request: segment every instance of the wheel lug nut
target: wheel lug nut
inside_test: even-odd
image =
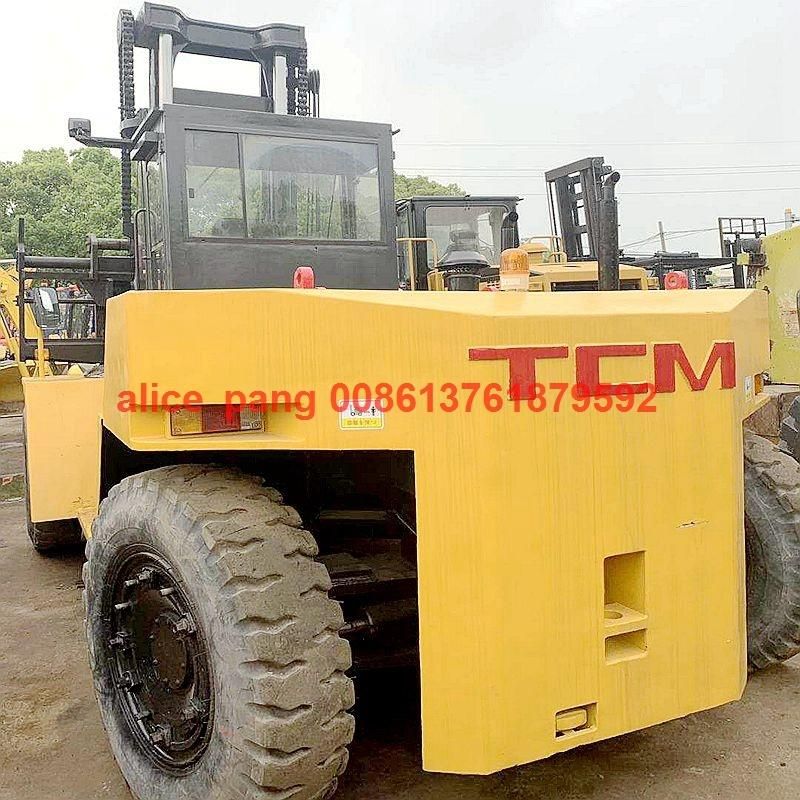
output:
[[[183,713],[183,717],[184,721],[189,722],[193,721],[199,718],[203,710],[203,706],[197,699],[193,699]]]
[[[154,728],[150,734],[150,739],[155,743],[163,743],[168,746],[171,740],[171,730],[169,726],[159,725]]]
[[[196,630],[194,625],[190,618],[184,616],[176,622],[173,628],[175,634],[179,634],[183,633],[190,634],[194,634]]]
[[[151,582],[154,574],[152,569],[144,569],[138,574],[137,579],[139,583],[145,584]]]
[[[120,685],[124,688],[130,690],[137,688],[142,684],[139,678],[130,671],[126,671],[121,674],[120,679]]]

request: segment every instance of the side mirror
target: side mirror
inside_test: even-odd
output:
[[[51,287],[35,287],[33,290],[35,302],[36,304],[41,306],[45,311],[50,312],[58,309],[57,293]]]
[[[91,122],[89,119],[81,118],[69,118],[68,123],[68,131],[70,138],[81,140],[82,139],[91,138]]]
[[[46,336],[59,330],[62,322],[61,315],[61,309],[56,290],[50,287],[35,287],[31,290],[32,309],[35,320]]]
[[[518,213],[515,211],[510,211],[502,219],[500,235],[501,239],[501,251],[508,249],[519,247],[518,218]]]

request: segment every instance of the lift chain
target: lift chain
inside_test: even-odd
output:
[[[119,13],[118,22],[118,42],[120,105],[120,117],[122,121],[135,115],[134,81],[134,17],[131,11],[122,9]]]
[[[287,76],[287,113],[291,115],[304,116],[309,116],[309,87],[307,65],[307,49],[302,49],[289,60]]]
[[[119,12],[118,21],[118,50],[119,72],[120,114],[121,123],[135,115],[134,62],[134,16],[130,11],[124,9]],[[121,151],[121,196],[123,235],[130,238],[132,234],[131,181],[131,166],[130,153],[126,148]]]

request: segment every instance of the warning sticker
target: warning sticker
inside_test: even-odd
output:
[[[800,325],[798,322],[798,312],[796,308],[788,307],[780,307],[779,312],[786,336],[795,338],[800,337]]]
[[[744,377],[744,393],[746,402],[753,402],[754,398],[754,377],[749,375]]]
[[[339,427],[343,430],[378,430],[384,428],[384,412],[373,403],[367,408],[363,408],[364,404],[349,402],[339,413]]]

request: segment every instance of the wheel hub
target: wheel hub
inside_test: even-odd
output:
[[[186,645],[176,630],[177,617],[171,611],[160,615],[155,621],[150,638],[156,678],[165,687],[175,690],[181,689],[184,685],[189,674],[188,665],[189,656]]]
[[[184,772],[198,760],[208,745],[213,714],[211,671],[205,640],[198,625],[190,599],[171,566],[161,555],[141,544],[127,550],[112,571],[104,618],[110,622],[105,643],[113,686],[129,729],[144,752],[163,769]]]

